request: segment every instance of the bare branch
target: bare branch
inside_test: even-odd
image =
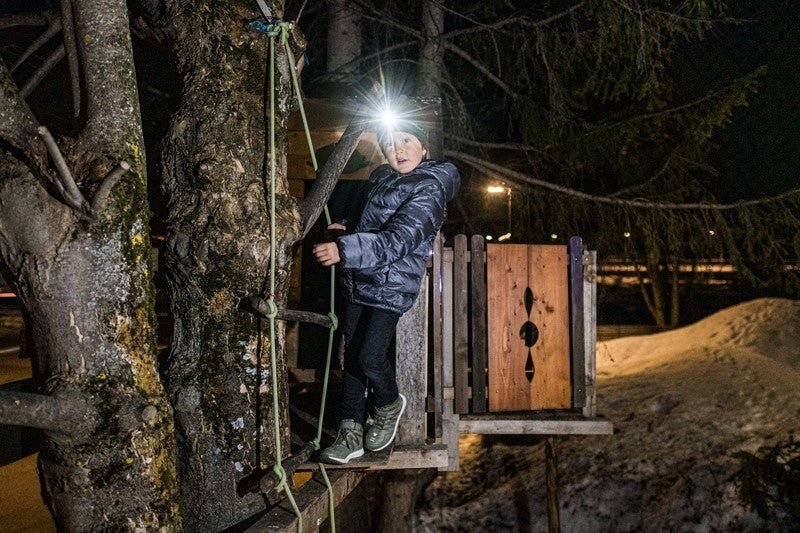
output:
[[[456,135],[450,134],[445,134],[445,137],[461,144],[487,149],[497,149],[530,152],[544,154],[544,151],[529,145],[517,143],[494,143],[477,141]]]
[[[11,15],[7,15],[0,18],[0,30],[12,27],[21,26],[41,26],[49,23],[51,19],[51,14],[48,12],[42,12],[40,13],[23,13]]]
[[[38,132],[47,147],[49,153],[56,169],[58,178],[64,191],[63,195],[65,202],[78,212],[83,213],[88,206],[87,202],[78,188],[55,140],[49,130],[44,126],[39,126]]]
[[[118,165],[113,168],[106,176],[96,193],[92,201],[91,212],[94,217],[98,216],[106,207],[108,198],[113,188],[126,172],[130,169],[130,165],[126,161],[121,161]]]
[[[321,213],[334,188],[343,169],[357,146],[360,136],[367,129],[368,121],[361,119],[353,119],[348,125],[335,147],[333,152],[320,170],[309,193],[300,203],[301,224],[303,237],[307,234]],[[381,90],[380,86],[376,84],[372,88],[371,92],[364,97],[367,102],[373,99]],[[363,103],[354,113],[354,118],[362,115]]]
[[[94,424],[94,411],[77,398],[67,398],[0,390],[0,424],[7,425],[15,425],[42,429],[75,437],[86,435]]]
[[[62,44],[50,54],[47,58],[32,75],[20,90],[20,93],[23,98],[27,98],[39,84],[42,80],[65,55],[65,48]]]
[[[72,98],[73,117],[77,118],[80,114],[81,104],[80,81],[80,73],[78,59],[78,51],[75,38],[75,28],[72,8],[72,4],[70,0],[61,0],[61,18],[63,22],[63,38],[69,72]]]
[[[5,141],[18,150],[28,152],[31,148],[31,139],[35,136],[38,123],[20,94],[17,87],[3,61],[0,59],[0,140]]]
[[[757,205],[780,201],[795,196],[800,197],[800,188],[789,190],[777,195],[752,200],[742,201],[726,204],[719,204],[703,202],[686,203],[668,202],[659,202],[635,199],[626,199],[595,195],[551,183],[528,176],[522,173],[461,152],[451,151],[446,151],[444,156],[461,161],[479,170],[487,170],[501,174],[507,178],[525,184],[543,188],[565,195],[592,202],[638,208],[672,210],[693,210],[716,211],[734,210]]]
[[[62,26],[61,20],[58,18],[53,18],[48,27],[41,35],[34,40],[11,67],[11,72],[14,72],[20,65],[26,61],[28,57],[36,51],[61,30]]]

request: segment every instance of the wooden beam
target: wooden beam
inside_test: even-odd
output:
[[[422,279],[419,296],[413,307],[400,318],[396,332],[396,378],[399,391],[406,396],[407,402],[405,412],[400,420],[396,440],[397,445],[419,446],[425,444],[427,415],[426,403],[427,393],[427,359],[428,322],[427,318],[428,302],[428,276]]]
[[[303,526],[303,531],[318,531],[320,525],[328,519],[331,496],[320,474],[316,474],[314,478],[294,493],[294,497],[302,516]],[[296,533],[298,529],[298,521],[288,501],[284,500],[251,526],[247,528],[248,533],[277,532]],[[334,507],[338,506],[357,486],[363,478],[364,474],[360,472],[349,471],[329,472],[329,477],[333,490],[333,501]]]
[[[448,459],[447,446],[443,444],[435,444],[420,446],[395,446],[391,451],[377,452],[370,452],[359,458],[355,459],[344,465],[325,465],[327,470],[346,470],[369,471],[426,468],[440,468],[448,466]],[[306,463],[298,467],[299,471],[319,470],[319,463]]]
[[[461,416],[459,423],[459,429],[461,433],[513,435],[613,435],[613,426],[610,421],[600,418],[589,418],[578,420],[540,420],[480,419],[472,417],[468,418]]]
[[[586,251],[583,256],[584,310],[584,341],[586,393],[585,405],[582,410],[585,417],[594,417],[596,413],[596,354],[597,332],[597,284],[596,280],[597,260],[597,251]]]

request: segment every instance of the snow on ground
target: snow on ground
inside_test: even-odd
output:
[[[613,422],[616,435],[562,438],[559,461],[561,524],[564,532],[619,531],[791,531],[783,516],[773,515],[763,520],[741,503],[733,476],[741,463],[733,454],[786,441],[800,432],[800,302],[783,299],[760,299],[728,308],[690,326],[659,334],[619,339],[598,344],[598,410]],[[461,437],[461,471],[440,475],[426,491],[416,517],[417,531],[546,531],[547,525],[545,502],[543,445],[535,437],[468,436]]]

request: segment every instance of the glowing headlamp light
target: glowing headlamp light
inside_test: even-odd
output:
[[[397,123],[398,118],[395,112],[389,107],[385,107],[381,112],[380,116],[380,120],[384,128],[389,129],[393,128]]]

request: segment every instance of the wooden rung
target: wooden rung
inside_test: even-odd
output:
[[[348,464],[341,465],[325,464],[326,470],[353,470],[364,471],[425,468],[439,468],[448,466],[448,457],[447,446],[443,444],[433,444],[421,446],[394,446],[391,451],[371,452],[365,452],[365,456],[352,460]],[[319,464],[308,462],[299,466],[297,470],[319,470]]]

